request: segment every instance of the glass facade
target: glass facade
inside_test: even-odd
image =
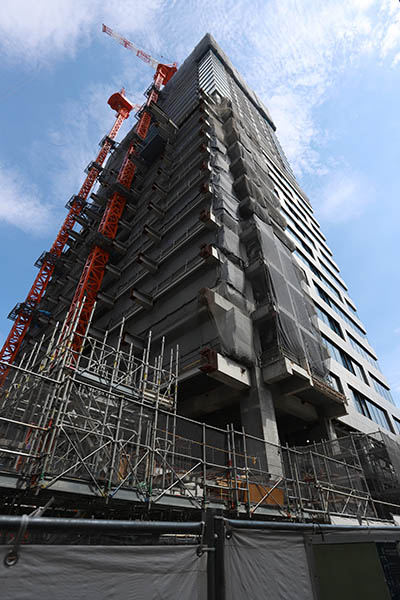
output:
[[[327,325],[338,335],[343,338],[343,334],[341,329],[339,323],[329,315],[321,308],[317,305],[315,305],[315,307],[318,317]]]
[[[376,368],[379,368],[377,360],[360,344],[349,334],[348,333],[348,337],[351,344],[354,349],[370,363],[370,364]]]
[[[395,426],[396,433],[399,434],[400,434],[400,419],[398,419],[395,417],[393,417],[393,421]]]
[[[362,367],[355,361],[345,352],[339,348],[324,335],[322,337],[328,349],[330,356],[339,363],[343,366],[354,375],[358,377],[365,383],[368,385],[368,381],[366,377],[365,373]]]
[[[393,403],[393,399],[391,395],[390,390],[386,387],[380,382],[372,375],[370,374],[371,379],[373,383],[374,387],[378,394],[379,394],[387,400],[392,403]]]
[[[315,287],[320,297],[351,327],[361,336],[365,338],[367,337],[365,332],[353,321],[349,318],[347,314],[325,293],[316,283]]]
[[[392,431],[388,417],[386,411],[379,407],[374,403],[359,392],[350,387],[350,389],[352,394],[353,400],[358,411],[366,417],[373,421],[378,425],[390,431]]]

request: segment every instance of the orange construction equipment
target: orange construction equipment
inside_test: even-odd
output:
[[[100,151],[95,160],[90,164],[87,176],[78,194],[72,198],[69,204],[69,211],[59,232],[50,250],[42,255],[39,272],[24,302],[19,304],[11,313],[15,320],[10,332],[0,352],[0,387],[3,385],[9,370],[16,357],[22,342],[31,324],[33,318],[55,269],[57,262],[63,251],[77,217],[83,209],[90,192],[100,172],[105,159],[113,145],[116,136],[124,121],[128,117],[133,106],[126,98],[123,90],[110,96],[108,103],[112,109],[117,112],[117,118],[109,133],[103,140]]]
[[[141,112],[139,120],[135,128],[136,136],[129,146],[119,171],[113,193],[108,202],[98,229],[98,237],[103,241],[95,245],[90,252],[84,267],[63,327],[60,338],[61,342],[68,335],[71,329],[71,325],[77,315],[77,321],[74,325],[74,331],[72,340],[70,340],[73,356],[77,359],[82,344],[83,338],[87,330],[98,293],[100,289],[110,254],[109,248],[116,236],[120,220],[131,192],[131,186],[136,169],[134,161],[139,154],[138,145],[146,138],[151,122],[151,107],[157,103],[161,86],[166,84],[177,70],[176,62],[171,65],[158,63],[149,55],[145,53],[104,25],[103,31],[120,41],[124,46],[133,51],[146,62],[157,67],[153,83]]]
[[[129,50],[133,52],[140,58],[145,62],[151,65],[156,71],[160,63],[154,58],[150,55],[137,47],[130,41],[120,35],[107,26],[103,24],[102,29],[103,32],[117,40],[122,46]],[[177,64],[178,63],[174,62],[163,66],[170,67],[170,71],[165,74],[165,78],[162,85],[165,85],[176,71],[177,69]]]

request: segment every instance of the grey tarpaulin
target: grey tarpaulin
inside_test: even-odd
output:
[[[400,459],[399,444],[393,440],[387,435],[382,432],[380,432],[384,443],[386,447],[390,460],[395,471],[396,476],[398,481],[400,481]]]
[[[264,597],[270,600],[310,600],[314,598],[311,583],[307,558],[302,534],[295,534],[250,530],[233,530],[232,536],[225,544],[225,571],[226,599],[233,600],[259,600]]]
[[[207,588],[206,577],[206,554],[198,558],[195,546],[60,546],[26,545],[21,547],[19,561],[12,567],[5,567],[2,559],[0,564],[1,580],[1,600],[32,600],[50,598],[61,600],[110,600],[114,599],[155,600],[205,600]],[[2,550],[5,554],[6,549],[3,545]]]
[[[218,290],[222,295],[210,290],[205,290],[204,295],[208,309],[214,320],[218,335],[220,339],[222,352],[234,358],[247,364],[255,361],[253,341],[253,329],[251,319],[239,309],[230,302],[234,299],[232,292],[233,288],[229,290],[226,283],[218,285]]]
[[[320,333],[313,324],[311,316],[313,309],[311,299],[304,293],[299,276],[299,271],[294,264],[291,253],[278,237],[274,235],[272,227],[254,215],[253,219],[270,278],[270,285],[277,309],[278,323],[278,332],[282,346],[291,351],[299,359],[300,365],[303,357],[307,358],[308,366],[315,375],[325,378],[327,371],[324,361],[325,357]]]

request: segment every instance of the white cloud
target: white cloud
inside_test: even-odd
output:
[[[314,194],[314,204],[318,211],[318,215],[322,218],[325,223],[341,223],[358,218],[364,211],[367,205],[372,202],[374,192],[369,182],[361,175],[357,173],[337,170],[325,178],[325,183],[318,193]]]
[[[33,234],[42,234],[47,231],[52,222],[52,215],[51,206],[43,202],[35,187],[28,183],[19,171],[7,168],[5,165],[0,164],[0,221]]]
[[[0,3],[0,40],[6,58],[13,60],[18,60],[32,64],[51,62],[66,54],[70,55],[74,53],[78,40],[87,39],[88,26],[93,18],[93,2],[89,1],[83,2],[76,0],[36,0],[32,2],[28,0],[6,0]]]
[[[59,198],[62,205],[72,194],[77,194],[86,176],[85,167],[95,159],[100,149],[97,143],[109,132],[115,121],[116,114],[107,103],[108,98],[118,90],[118,85],[110,84],[92,84],[83,89],[81,95],[75,100],[67,102],[61,107],[59,117],[40,142],[36,142],[34,154],[40,157],[49,154],[49,148],[51,155],[47,161],[46,169],[51,173],[51,184],[55,198]],[[115,140],[120,141],[133,125],[135,109],[122,126]],[[132,102],[141,100],[132,83],[131,92],[128,96]]]
[[[101,22],[106,23],[156,55],[170,54],[170,59],[182,58],[205,31],[211,31],[250,84],[265,101],[278,127],[278,136],[296,174],[314,173],[325,176],[328,170],[320,158],[320,150],[326,139],[326,133],[318,123],[316,112],[328,96],[339,74],[364,53],[374,52],[395,65],[400,62],[400,45],[398,19],[398,1],[354,0],[350,2],[315,0],[311,3],[300,3],[295,0],[256,0],[251,11],[246,0],[218,2],[189,0],[186,4],[164,0],[111,0],[104,2],[97,0],[4,0],[0,4],[0,45],[8,59],[28,64],[53,65],[56,60],[73,55],[81,46],[105,37],[101,32]],[[57,149],[51,172],[56,193],[63,201],[77,189],[83,179],[83,168],[94,156],[93,142],[103,135],[113,120],[106,103],[107,96],[124,84],[133,101],[142,101],[140,93],[148,84],[134,79],[139,70],[132,67],[134,57],[121,49],[119,68],[107,84],[89,84],[78,99],[60,108],[60,120],[35,146],[38,155],[48,147]],[[351,186],[347,180],[346,195]]]
[[[392,50],[398,49],[400,42],[400,13],[394,16],[392,23],[390,23],[383,35],[381,45],[381,55],[384,59]]]
[[[269,100],[268,105],[274,120],[278,125],[278,135],[287,156],[295,172],[302,172],[309,171],[313,169],[320,168],[318,152],[313,148],[313,144],[318,133],[319,133],[312,118],[310,107],[303,102],[302,98],[292,93],[288,87],[283,87],[275,90]]]
[[[111,81],[106,84],[90,84],[83,89],[80,96],[59,106],[57,119],[32,144],[29,150],[30,170],[38,180],[43,177],[42,186],[46,188],[51,204],[42,201],[43,194],[34,185],[30,185],[16,168],[0,166],[0,221],[14,226],[24,231],[38,235],[51,231],[56,232],[66,214],[64,207],[70,197],[78,193],[86,177],[85,167],[95,159],[100,149],[97,143],[109,132],[115,121],[116,114],[107,103],[108,98],[121,87],[118,83]],[[127,67],[126,77],[122,78],[130,87],[129,99],[138,102],[143,101],[144,84],[140,90],[135,88],[134,69]],[[120,141],[134,122],[134,110],[123,125],[116,139]]]
[[[350,65],[354,65],[362,56],[374,53],[377,59],[384,54],[394,66],[400,59],[392,59],[400,47],[400,28],[397,23],[399,13],[397,0],[352,0],[348,2],[339,2],[335,0],[315,0],[311,3],[292,0],[271,0],[267,2],[253,2],[253,10],[248,10],[248,3],[244,0],[233,5],[226,3],[224,13],[220,3],[206,2],[201,14],[196,14],[201,25],[215,33],[217,39],[236,63],[249,83],[265,101],[278,128],[278,136],[296,174],[300,175],[309,172],[325,173],[326,169],[320,164],[320,148],[326,138],[326,133],[317,125],[316,112],[329,95],[341,73]]]
[[[59,119],[53,125],[42,142],[39,154],[43,155],[49,147],[57,149],[52,158],[53,164],[51,171],[52,175],[52,185],[56,196],[65,200],[73,194],[77,194],[86,176],[84,170],[90,161],[94,160],[99,150],[97,143],[110,130],[115,118],[115,114],[107,104],[107,99],[116,90],[109,86],[99,84],[90,85],[84,89],[82,95],[75,100],[67,102],[60,108]]]
[[[315,1],[311,4],[288,1],[283,3],[275,0],[268,5],[263,15],[258,14],[256,18],[269,24],[264,29],[258,28],[250,55],[259,57],[255,66],[249,65],[252,86],[262,86],[261,94],[270,108],[272,116],[278,128],[278,136],[296,173],[300,174],[321,169],[319,162],[319,145],[325,136],[318,126],[315,117],[315,111],[324,101],[338,74],[366,48],[361,44],[371,36],[372,23],[367,13],[373,2],[342,3]]]
[[[3,50],[3,59],[21,62],[27,65],[52,65],[55,61],[68,56],[73,56],[79,47],[90,43],[94,36],[101,36],[101,26],[102,22],[126,32],[142,31],[145,27],[149,28],[161,5],[160,0],[148,0],[144,2],[137,0],[108,0],[104,2],[100,0],[1,0],[0,5],[0,46]]]
[[[369,8],[374,4],[375,0],[353,0],[353,4],[357,7],[364,10]]]
[[[324,136],[315,119],[315,110],[324,102],[338,75],[350,63],[358,60],[361,54],[374,51],[383,58],[389,58],[393,67],[399,63],[400,31],[398,4],[397,0],[353,0],[346,2],[315,0],[311,3],[300,3],[295,0],[256,0],[249,11],[248,0],[218,2],[189,0],[185,4],[164,0],[109,0],[105,2],[98,0],[4,0],[0,4],[0,42],[6,58],[32,65],[52,64],[61,58],[74,55],[79,47],[101,38],[101,22],[106,23],[156,55],[171,53],[171,60],[182,52],[186,54],[194,36],[198,37],[207,30],[213,32],[235,61],[240,62],[241,70],[250,84],[266,102],[278,127],[279,138],[296,173],[301,174],[309,171],[322,170],[319,159],[319,147]],[[128,67],[133,58],[121,54],[121,79],[134,70]]]

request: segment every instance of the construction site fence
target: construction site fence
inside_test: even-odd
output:
[[[209,513],[205,521],[182,522],[101,520],[95,519],[64,519],[34,515],[0,517],[0,570],[2,582],[2,597],[6,600],[23,600],[28,589],[31,597],[56,597],[62,600],[72,600],[83,597],[98,600],[131,595],[139,599],[151,598],[199,600],[257,600],[263,596],[273,600],[326,600],[337,597],[347,600],[354,598],[355,588],[358,597],[368,600],[399,598],[400,582],[398,577],[400,528],[388,523],[380,525],[332,525],[270,522],[245,519],[226,519]],[[356,581],[354,573],[363,573]]]

